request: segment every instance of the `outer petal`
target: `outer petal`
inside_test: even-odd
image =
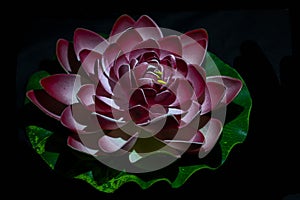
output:
[[[158,41],[160,46],[161,50],[169,52],[178,56],[181,56],[182,54],[182,45],[180,40],[178,36],[174,35],[170,35],[172,36],[167,36],[163,38]]]
[[[94,106],[95,102],[95,86],[92,84],[86,84],[81,87],[77,94],[77,96],[82,105],[83,105],[89,109],[90,110],[96,109],[95,108]]]
[[[125,53],[129,53],[133,48],[135,46],[141,42],[143,41],[143,39],[139,33],[134,29],[130,29],[126,31],[118,38],[118,39],[116,43],[120,46],[121,50]]]
[[[203,103],[202,102],[201,113],[202,115],[207,113],[215,109],[221,101],[223,98],[225,94],[225,89],[224,85],[221,84],[216,82],[207,82],[207,86],[205,90],[205,97]]]
[[[67,105],[70,105],[74,103],[78,102],[76,96],[80,88],[80,76],[73,74],[57,74],[49,76],[48,76],[40,80],[42,86],[45,90],[47,93],[60,102]]]
[[[189,131],[191,131],[190,134],[193,133],[194,136],[188,140],[183,140],[179,138],[178,139],[170,140],[165,140],[166,143],[170,146],[180,151],[193,151],[200,148],[203,144],[205,139],[202,133],[198,130],[194,130],[190,129]],[[185,131],[187,131],[186,129]]]
[[[212,77],[207,77],[207,82],[213,82],[223,84],[225,88],[225,94],[221,102],[227,105],[228,104],[236,97],[242,88],[243,85],[241,80],[238,80],[240,79],[224,76],[210,76]]]
[[[89,111],[85,110],[85,108],[80,104],[74,104],[74,105],[67,107],[62,114],[61,118],[61,122],[63,125],[71,130],[76,133],[82,134],[93,133],[97,132],[102,129],[101,128],[98,121],[96,116],[94,115]]]
[[[102,55],[94,51],[88,50],[82,50],[79,54],[80,59],[82,63],[82,65],[81,65],[86,73],[88,73],[86,74],[93,77],[91,78],[95,80],[93,81],[96,81],[98,77],[94,77],[95,73],[95,65],[97,65],[98,61],[102,59]]]
[[[188,67],[187,80],[190,81],[191,85],[194,89],[197,99],[198,98],[202,95],[205,90],[205,82],[204,78],[206,78],[202,76],[204,70],[200,67],[196,68],[194,66],[190,65]]]
[[[194,64],[201,65],[204,59],[206,53],[207,47],[208,35],[205,29],[197,29],[187,32],[180,36],[183,47],[183,58],[185,58],[190,64]]]
[[[59,39],[56,44],[56,54],[59,62],[63,68],[67,73],[77,73],[77,72],[80,67],[80,63],[77,59],[76,55],[74,51],[73,44],[69,43],[67,40],[63,39]]]
[[[69,136],[67,140],[67,145],[73,149],[84,153],[92,155],[96,155],[99,150],[97,149],[92,149],[85,146],[80,140],[76,139],[73,137]]]
[[[56,100],[48,94],[43,90],[31,90],[26,93],[27,96],[30,100],[33,103],[46,114],[58,120],[60,119],[60,116],[64,109],[65,109],[66,105],[65,105],[60,102]]]
[[[144,40],[152,39],[157,40],[163,37],[163,35],[160,29],[156,23],[148,16],[146,15],[142,15],[137,21],[135,24],[135,27],[138,32],[139,32],[143,39]]]
[[[205,157],[213,148],[217,142],[221,134],[223,127],[222,122],[217,119],[213,118],[211,118],[211,120],[202,128],[199,130],[204,134],[205,140],[205,141],[201,148],[200,148],[198,156],[201,158]]]
[[[136,21],[129,16],[130,15],[125,14],[123,15],[121,15],[115,22],[113,26],[111,31],[110,36],[113,36],[122,32],[128,29],[129,28],[134,26],[135,22]]]
[[[135,143],[137,139],[137,134],[136,134],[126,139],[124,139],[120,137],[112,137],[105,135],[101,137],[98,141],[99,148],[103,151],[107,153],[113,153],[123,149],[124,151],[123,153],[126,153]],[[121,153],[123,152],[119,152]]]
[[[81,51],[85,49],[90,50],[95,50],[101,54],[102,54],[108,45],[107,41],[101,36],[98,34],[92,31],[82,28],[77,28],[74,33],[74,38],[73,36],[74,44],[74,50],[78,59],[79,59],[79,55]]]

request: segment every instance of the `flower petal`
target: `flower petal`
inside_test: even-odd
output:
[[[207,47],[208,35],[205,29],[196,29],[191,31],[190,31],[180,36],[181,41],[183,46],[183,57],[185,60],[191,64],[194,64],[201,65],[204,59],[206,53]]]
[[[41,84],[45,91],[51,96],[60,102],[67,105],[70,105],[75,103],[78,102],[76,95],[80,88],[80,76],[79,76],[75,74],[55,74],[41,79]]]
[[[158,42],[162,51],[161,57],[163,58],[166,55],[170,53],[175,54],[177,56],[182,56],[182,47],[181,42],[178,36],[174,35],[170,35],[172,36],[167,36],[159,40]],[[165,51],[165,55],[163,54]]]
[[[124,14],[120,16],[115,22],[112,28],[110,35],[110,37],[115,35],[121,33],[129,28],[134,26],[135,22],[136,21],[129,16],[130,15]]]
[[[76,55],[74,51],[73,44],[69,43],[67,40],[63,39],[59,39],[56,44],[56,52],[57,58],[59,62],[63,68],[67,73],[77,73],[78,69],[79,69],[81,64],[77,59]]]
[[[62,114],[61,118],[61,122],[63,125],[71,130],[76,133],[82,134],[93,133],[97,132],[102,129],[101,128],[98,121],[97,117],[87,110],[80,104],[75,104],[67,107]]]
[[[123,33],[118,39],[116,42],[120,47],[122,51],[126,54],[130,52],[133,48],[134,47],[138,44],[143,41],[143,39],[138,32],[134,29],[129,29]]]
[[[92,149],[87,147],[83,144],[82,143],[80,140],[76,139],[73,137],[69,136],[67,139],[67,145],[73,149],[84,153],[92,155],[96,155],[99,150],[95,149]]]
[[[205,140],[205,141],[201,148],[200,148],[198,156],[201,158],[205,157],[213,148],[217,142],[221,134],[223,127],[222,122],[217,119],[213,118],[211,118],[211,120],[202,128],[199,130],[204,134]]]
[[[121,50],[119,45],[115,43],[112,44],[108,46],[108,47],[103,54],[103,64],[100,66],[103,66],[103,71],[107,76],[111,75],[109,73],[110,68],[119,56],[123,54]]]
[[[125,151],[123,153],[129,152],[127,151],[134,145],[136,140],[137,140],[137,134],[136,134],[127,139],[127,140],[120,137],[112,137],[105,135],[101,137],[98,141],[99,148],[103,151],[107,153],[113,153],[122,149]]]
[[[89,76],[94,75],[95,75],[95,66],[96,62],[99,58],[100,61],[102,59],[102,55],[94,51],[88,50],[85,49],[80,52],[79,55],[82,65],[81,65],[84,70]]]
[[[191,84],[191,86],[194,90],[196,97],[197,98],[198,98],[204,93],[205,89],[205,81],[203,76],[201,75],[205,73],[203,68],[201,67],[199,67],[197,68],[192,65],[189,65],[188,68],[187,79]]]
[[[201,115],[203,115],[215,109],[221,101],[223,98],[225,94],[225,89],[224,85],[221,84],[216,82],[207,82],[205,91],[205,95],[204,100],[202,104],[201,111]]]
[[[148,16],[146,15],[142,15],[137,21],[134,28],[136,28],[136,29],[142,37],[144,41],[145,40],[152,39],[157,40],[163,37],[163,35],[160,29],[156,23]]]
[[[107,41],[101,36],[98,34],[92,31],[82,28],[77,28],[74,32],[73,40],[74,42],[74,50],[78,59],[79,59],[80,52],[85,49],[89,50],[93,50],[98,52],[101,54],[102,54],[108,45]]]
[[[96,109],[94,108],[95,100],[95,86],[92,84],[86,84],[81,87],[77,94],[78,99],[82,105],[83,105],[90,110]]]
[[[94,113],[96,116],[98,120],[99,124],[103,130],[112,130],[120,128],[125,124],[125,121],[122,120],[122,118],[117,119],[97,113]]]
[[[242,81],[236,78],[224,76],[209,76],[211,77],[207,77],[207,82],[214,82],[223,84],[225,87],[225,94],[221,102],[227,105],[236,97],[242,88],[243,84]]]
[[[147,122],[150,120],[149,114],[149,110],[143,106],[139,105],[134,105],[136,106],[131,107],[129,110],[130,115],[132,120],[133,121],[137,124],[139,124]]]
[[[193,135],[192,137],[188,138],[189,137],[184,138],[176,137],[175,139],[169,140],[165,140],[166,143],[170,146],[180,151],[185,152],[189,152],[197,150],[202,146],[204,142],[204,137],[200,130],[195,130],[189,129],[188,132],[187,131],[187,129],[183,130],[179,130],[185,132],[178,135],[185,135],[184,133],[188,133],[188,135]]]
[[[46,114],[55,119],[59,120],[61,114],[66,107],[66,105],[65,105],[60,102],[56,100],[43,90],[29,90],[26,94],[26,95],[31,102],[35,104],[38,108]]]

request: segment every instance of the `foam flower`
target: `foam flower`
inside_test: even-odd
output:
[[[199,160],[206,157],[214,147],[221,136],[225,121],[219,113],[226,113],[226,107],[237,97],[243,86],[243,82],[239,78],[223,75],[219,73],[214,74],[208,73],[204,63],[207,56],[208,34],[203,27],[180,34],[165,34],[161,28],[147,15],[142,15],[136,20],[128,15],[122,15],[115,22],[108,37],[104,37],[96,32],[83,28],[78,28],[74,31],[73,40],[59,39],[56,45],[56,56],[65,73],[53,74],[40,79],[41,88],[28,90],[27,96],[31,102],[47,115],[61,122],[63,126],[70,130],[65,145],[74,150],[94,157],[110,167],[131,172],[144,172],[157,170],[167,166],[187,154],[196,155]]]

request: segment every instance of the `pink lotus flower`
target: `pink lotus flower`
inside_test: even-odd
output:
[[[242,87],[242,82],[238,79],[221,75],[208,76],[202,65],[207,53],[208,37],[207,31],[201,28],[178,35],[173,34],[164,36],[161,29],[149,16],[143,15],[136,21],[127,15],[123,15],[118,18],[113,26],[108,40],[99,34],[83,28],[77,28],[74,33],[73,43],[61,38],[57,42],[56,53],[58,60],[66,73],[50,75],[40,80],[42,90],[31,90],[27,92],[27,97],[39,108],[48,115],[58,120],[66,127],[72,131],[67,140],[67,145],[74,149],[94,156],[100,160],[110,164],[112,159],[126,158],[125,164],[139,166],[145,158],[148,162],[143,163],[143,167],[152,170],[166,165],[173,161],[162,162],[151,168],[149,158],[156,155],[169,155],[176,160],[186,153],[198,154],[199,158],[203,158],[210,152],[217,142],[222,131],[223,121],[211,115],[215,110],[226,107],[237,95]]]

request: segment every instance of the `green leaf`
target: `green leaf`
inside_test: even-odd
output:
[[[182,158],[168,166],[157,171],[137,174],[128,173],[110,168],[96,160],[94,161],[90,158],[85,157],[69,148],[66,153],[66,148],[53,148],[56,141],[61,141],[65,142],[64,140],[53,140],[53,137],[63,134],[56,134],[41,127],[33,125],[28,126],[26,131],[33,148],[45,161],[53,170],[58,170],[67,176],[82,180],[89,184],[101,192],[112,193],[126,183],[131,182],[138,184],[141,188],[146,189],[157,182],[166,181],[173,188],[181,187],[193,174],[204,169],[216,170],[225,162],[230,152],[234,146],[244,141],[247,135],[249,126],[249,120],[252,104],[252,100],[246,84],[238,72],[209,51],[203,67],[205,67],[208,76],[219,74],[234,77],[239,79],[243,82],[243,86],[240,92],[234,100],[227,106],[226,119],[222,134],[217,144],[209,154],[204,158],[200,160],[197,156],[194,158]],[[45,71],[36,72],[30,79],[26,90],[40,88],[39,80],[49,74]],[[62,151],[57,151],[59,149]]]
[[[33,148],[42,158],[53,170],[59,155],[59,153],[51,152],[47,151],[45,147],[46,143],[47,142],[49,137],[54,133],[52,132],[47,130],[36,126],[31,125],[33,126],[27,126],[26,128],[26,132],[30,142],[31,142]]]

